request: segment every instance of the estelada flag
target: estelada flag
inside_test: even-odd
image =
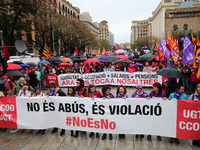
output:
[[[159,61],[160,60],[164,57],[164,55],[161,50],[157,42],[156,43],[156,49],[158,53],[159,57]]]
[[[55,57],[54,56],[54,55],[48,47],[46,43],[45,44],[43,51],[43,55],[44,55],[49,58]]]
[[[97,53],[94,49],[92,53],[93,54],[97,55]]]
[[[193,43],[193,50],[194,58],[193,67],[196,68],[196,43],[197,41],[193,34],[191,32],[191,35]]]
[[[10,60],[9,54],[8,50],[4,41],[3,42],[4,54],[6,61]]]

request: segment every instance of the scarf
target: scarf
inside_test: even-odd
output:
[[[200,94],[197,95],[197,96],[200,101]]]
[[[121,95],[119,92],[117,95],[117,98],[122,98],[126,97],[126,94]]]
[[[180,99],[181,94],[178,94],[176,91],[174,94],[174,98],[179,99]]]
[[[50,90],[49,96],[53,96],[55,92],[55,88],[54,90]]]

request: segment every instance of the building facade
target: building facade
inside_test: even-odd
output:
[[[152,36],[151,32],[152,34],[152,28],[150,20],[150,18],[146,20],[137,21],[137,20],[132,21],[131,34],[131,43],[136,43],[134,42],[141,38],[147,37],[151,37]]]
[[[96,22],[92,22],[92,18],[89,13],[90,12],[83,12],[80,16],[80,20],[84,22],[85,24],[91,31],[96,37],[98,40],[99,38],[100,30],[99,25],[100,24]]]
[[[71,19],[77,18],[78,20],[80,16],[80,9],[77,7],[71,6],[73,5],[69,2],[65,0],[57,0],[58,6],[58,12],[56,13],[60,13],[59,14],[67,17]]]
[[[182,8],[170,9],[166,10],[165,17],[165,33],[170,35],[172,32],[173,30],[174,32],[182,30],[183,31],[187,31],[192,30],[194,32],[200,31],[200,7],[195,7],[191,8]]]
[[[109,31],[109,44],[112,46],[116,45],[115,44],[114,38],[114,34],[113,33]]]
[[[109,31],[108,22],[104,20],[100,22],[102,23],[99,24],[100,29],[100,33],[99,37],[101,40],[105,40],[109,41]]]

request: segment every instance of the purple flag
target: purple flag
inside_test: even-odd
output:
[[[193,54],[193,45],[189,38],[185,35],[187,34],[185,34],[184,42],[183,55],[183,65],[185,65],[191,62],[193,62],[194,59]]]
[[[169,60],[170,55],[170,51],[169,50],[166,46],[166,42],[163,38],[163,42],[161,41],[160,40],[161,49],[166,58],[168,63],[168,67],[171,67],[171,64]]]

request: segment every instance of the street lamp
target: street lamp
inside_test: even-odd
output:
[[[4,31],[0,30],[0,35],[1,45],[3,48],[3,32]]]

